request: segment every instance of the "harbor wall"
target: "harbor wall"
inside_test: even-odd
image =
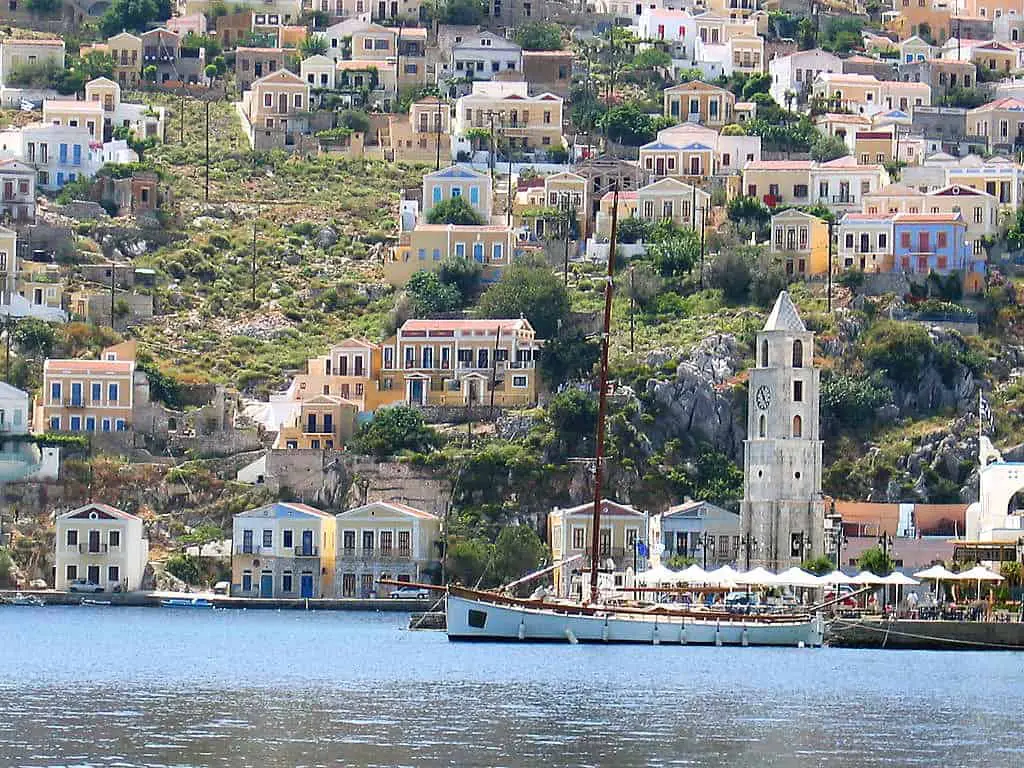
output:
[[[838,620],[829,626],[826,636],[826,643],[832,647],[940,650],[1024,650],[1024,623],[1015,622],[929,621],[896,620],[891,622],[883,620],[868,620],[850,621]]]
[[[421,599],[357,599],[353,598],[335,599],[300,599],[242,598],[203,594],[183,594],[173,597],[206,599],[212,602],[216,608],[235,609],[276,609],[393,612],[419,612],[428,611],[439,597]],[[47,605],[80,605],[83,598],[103,602],[110,602],[111,607],[160,607],[160,599],[166,599],[172,595],[144,592],[89,594],[61,592],[46,590],[20,590],[18,594],[39,596]],[[17,593],[13,590],[0,590],[0,598],[12,597]]]

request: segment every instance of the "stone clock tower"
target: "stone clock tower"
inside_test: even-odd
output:
[[[744,443],[744,497],[741,507],[741,523],[744,539],[740,551],[740,562],[744,566],[749,551],[749,567],[760,565],[772,569],[783,570],[824,553],[824,504],[821,491],[822,443],[819,437],[819,393],[820,373],[813,365],[813,334],[807,330],[787,292],[781,292],[756,342],[756,363],[749,373],[749,392],[747,438]]]

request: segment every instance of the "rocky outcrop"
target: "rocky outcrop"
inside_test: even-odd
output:
[[[715,334],[706,338],[691,351],[690,356],[679,363],[674,378],[668,381],[651,379],[647,382],[646,399],[656,418],[642,430],[653,443],[660,444],[670,439],[691,438],[708,443],[735,460],[742,457],[742,444],[745,434],[743,399],[735,396],[736,375],[744,369],[744,358],[738,341],[731,334]],[[655,353],[647,364],[664,364],[668,360],[663,353]]]

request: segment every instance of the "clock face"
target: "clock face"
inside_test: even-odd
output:
[[[768,386],[762,385],[755,391],[755,402],[758,408],[762,410],[767,410],[771,402],[771,391]]]

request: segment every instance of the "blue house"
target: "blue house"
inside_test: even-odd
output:
[[[676,556],[692,558],[702,567],[711,568],[727,564],[745,566],[741,538],[740,516],[708,502],[687,500],[681,504],[671,507],[661,515],[661,542],[663,546],[662,560],[666,561]]]
[[[983,257],[974,254],[966,239],[967,226],[960,213],[937,213],[933,214],[896,214],[893,218],[894,270],[913,275],[927,275],[932,272],[943,275],[960,272],[964,275],[965,291],[976,292],[984,282],[985,264]]]

